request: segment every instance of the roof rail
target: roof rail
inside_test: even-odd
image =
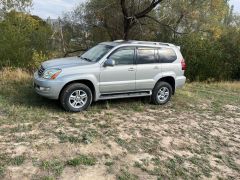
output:
[[[161,45],[170,46],[175,47],[175,45],[170,43],[157,42],[149,41],[143,41],[129,40],[131,41],[126,41],[130,43],[141,44],[146,44]]]
[[[119,43],[125,42],[125,40],[124,40],[116,40],[112,42]]]
[[[134,40],[130,40],[126,42],[130,43],[141,44],[151,44],[158,45],[158,42],[146,41],[140,41]]]
[[[173,46],[177,46],[176,45],[169,43],[167,43],[159,42],[160,46],[161,45]]]
[[[157,45],[161,45],[173,47],[178,47],[180,50],[179,46],[173,45],[175,44],[160,42],[146,41],[129,40],[127,41],[125,40],[116,40],[112,42],[118,43],[122,43],[126,42],[126,43],[141,44],[146,44]]]

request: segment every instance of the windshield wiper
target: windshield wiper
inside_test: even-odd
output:
[[[92,62],[92,60],[88,58],[82,57],[80,57],[80,58],[89,62]]]

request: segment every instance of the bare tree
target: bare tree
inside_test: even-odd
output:
[[[152,1],[148,7],[141,11],[140,12],[131,14],[128,10],[128,9],[127,5],[126,0],[121,0],[121,5],[122,11],[124,18],[124,37],[123,37],[126,41],[129,37],[129,33],[131,29],[141,18],[145,18],[147,14],[151,12],[155,7],[163,1],[164,0],[152,0]]]

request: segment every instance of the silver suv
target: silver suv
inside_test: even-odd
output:
[[[34,75],[34,88],[39,95],[52,99],[59,99],[63,107],[66,111],[77,112],[87,109],[93,101],[122,98],[150,96],[153,103],[158,105],[162,105],[167,103],[175,92],[175,89],[184,86],[186,79],[184,73],[186,65],[179,47],[172,44],[155,42],[141,41],[128,41],[119,40],[112,42],[107,42],[101,43],[89,50],[79,57],[71,57],[47,61],[43,63],[38,71]]]

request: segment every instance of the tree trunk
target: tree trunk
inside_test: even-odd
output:
[[[126,18],[124,18],[124,34],[123,38],[124,40],[128,40],[129,36],[129,34],[131,26],[130,21]]]

